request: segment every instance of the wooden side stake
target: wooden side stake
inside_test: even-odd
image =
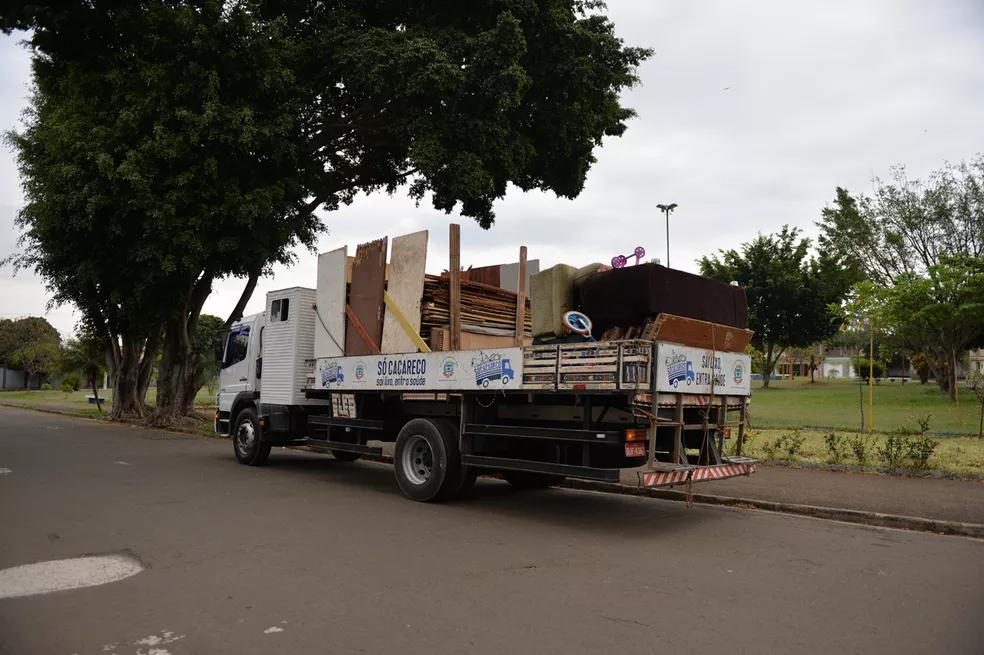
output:
[[[525,328],[526,300],[526,280],[527,258],[527,250],[526,246],[521,246],[519,257],[519,278],[517,288],[517,297],[515,327],[515,346],[520,347],[524,346]]]
[[[449,275],[450,346],[451,350],[460,350],[461,338],[461,318],[460,285],[461,272],[460,267],[460,224],[450,223],[449,240],[450,244]]]

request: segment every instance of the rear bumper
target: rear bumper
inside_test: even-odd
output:
[[[639,472],[640,486],[650,488],[713,480],[717,480],[740,476],[748,476],[756,471],[757,461],[748,459],[748,461],[734,462],[728,462],[717,465],[705,466],[683,467],[672,470],[656,470]]]

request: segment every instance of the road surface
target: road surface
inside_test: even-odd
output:
[[[0,535],[0,569],[36,562],[103,554],[130,555],[145,566],[141,573],[99,586],[0,600],[0,652],[13,654],[348,653],[564,653],[747,652],[984,653],[984,541],[871,528],[746,510],[686,506],[681,503],[562,490],[515,492],[499,481],[481,481],[473,498],[446,505],[415,504],[398,494],[391,468],[373,463],[342,464],[329,457],[277,450],[265,469],[238,466],[227,441],[192,437],[0,407]]]

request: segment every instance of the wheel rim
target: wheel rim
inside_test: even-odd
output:
[[[255,441],[256,436],[252,422],[247,420],[242,422],[237,429],[236,440],[237,447],[242,454],[248,454],[251,450]]]
[[[402,460],[402,467],[406,477],[413,485],[423,485],[428,481],[433,471],[433,454],[429,444],[425,438],[419,435],[413,435],[409,439],[403,451]]]

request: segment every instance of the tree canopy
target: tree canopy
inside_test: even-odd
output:
[[[0,364],[24,371],[31,376],[47,374],[53,372],[58,360],[61,339],[57,330],[43,317],[27,317],[14,320],[0,319]]]
[[[847,190],[838,187],[833,205],[824,209],[818,224],[821,230],[819,244],[823,250],[841,257],[865,273],[868,278],[881,285],[889,285],[906,276],[925,273],[929,268],[941,264],[948,258],[965,256],[984,257],[984,154],[957,164],[949,164],[934,172],[924,181],[909,178],[903,166],[892,168],[890,181],[874,179],[875,188],[873,196],[852,196]]]
[[[745,288],[748,298],[750,328],[756,332],[751,343],[763,354],[764,385],[768,386],[777,361],[788,348],[805,347],[827,338],[838,330],[839,319],[829,306],[841,300],[854,280],[852,271],[836,259],[825,255],[810,257],[810,239],[800,238],[798,229],[784,226],[778,233],[758,236],[738,249],[722,250],[716,255],[701,258],[699,264],[702,275],[725,282],[736,281]]]
[[[58,302],[74,302],[107,341],[118,373],[113,413],[142,414],[150,363],[162,342],[164,347],[158,402],[169,412],[190,408],[194,383],[193,343],[202,306],[215,280],[227,276],[247,277],[246,288],[229,321],[242,311],[259,275],[274,262],[288,263],[293,245],[312,245],[323,224],[318,209],[334,210],[363,193],[406,188],[413,197],[448,212],[457,210],[488,228],[494,223],[493,205],[511,184],[521,189],[545,189],[570,198],[578,194],[604,136],[620,136],[633,112],[619,103],[619,92],[636,83],[635,69],[649,51],[624,46],[598,4],[589,0],[493,0],[479,4],[438,2],[310,3],[297,0],[206,0],[145,3],[91,2],[35,3],[4,9],[0,22],[3,30],[29,29],[35,88],[25,130],[12,135],[28,200],[19,217],[25,246],[16,263],[34,269],[46,279]]]

